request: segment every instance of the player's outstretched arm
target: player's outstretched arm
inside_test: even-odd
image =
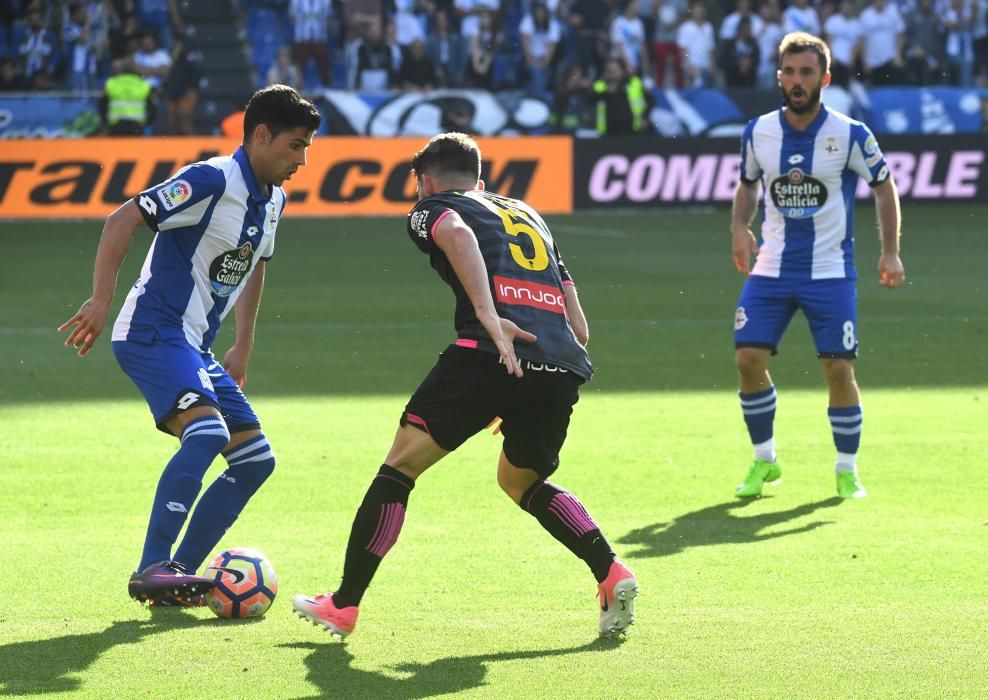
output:
[[[255,267],[236,303],[234,309],[236,321],[236,337],[233,345],[224,356],[222,363],[224,368],[242,389],[247,385],[247,368],[253,347],[256,322],[264,283],[266,267],[264,260],[260,260]]]
[[[750,273],[751,259],[758,253],[758,246],[756,238],[750,228],[750,224],[757,207],[758,182],[747,183],[742,180],[738,182],[733,202],[731,230],[732,234],[732,253],[736,269],[745,276]]]
[[[78,357],[83,357],[90,351],[105,325],[116,286],[118,273],[136,230],[144,221],[136,203],[132,200],[121,206],[108,217],[105,223],[97,251],[94,269],[92,296],[84,302],[76,314],[58,328],[58,332],[70,331],[64,346],[78,348]]]
[[[890,288],[899,287],[905,280],[904,267],[899,256],[901,214],[898,193],[893,179],[890,175],[887,180],[874,188],[882,248],[878,266],[881,284]]]
[[[511,321],[498,316],[490,289],[487,270],[473,230],[465,224],[458,214],[452,212],[439,221],[433,231],[434,240],[450,262],[457,277],[471,301],[476,315],[496,346],[508,373],[520,377],[524,375],[513,347],[514,341],[535,342],[536,336],[521,329]]]

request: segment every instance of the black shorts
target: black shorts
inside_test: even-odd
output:
[[[411,397],[401,417],[401,426],[409,424],[427,432],[442,449],[453,451],[499,416],[504,437],[503,449],[509,461],[517,467],[534,469],[543,479],[552,474],[559,466],[559,452],[565,440],[572,408],[577,403],[579,387],[585,380],[576,373],[549,365],[521,360],[524,378],[508,375],[497,354],[451,345],[440,354],[439,360]]]

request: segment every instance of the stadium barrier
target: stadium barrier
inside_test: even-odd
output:
[[[738,139],[664,139],[652,137],[575,140],[562,136],[479,139],[484,155],[483,177],[491,190],[527,201],[545,214],[561,214],[579,210],[642,207],[729,206],[737,180],[740,161]],[[152,139],[117,139],[0,141],[0,218],[101,218],[141,190],[166,179],[186,163],[234,151],[237,141],[215,138],[160,138]],[[286,185],[290,198],[290,216],[404,215],[415,200],[415,184],[410,172],[410,155],[424,143],[422,138],[320,137],[309,153],[309,163]],[[881,141],[904,202],[988,203],[988,135],[883,137]],[[870,196],[866,183],[859,182],[858,197]]]
[[[694,139],[616,138],[574,141],[574,209],[598,209],[640,207],[684,207],[702,205],[729,206],[739,177],[740,159],[740,139]],[[953,202],[988,203],[988,165],[985,161],[988,148],[988,135],[881,137],[881,145],[904,202]],[[857,197],[870,197],[868,184],[859,179]]]
[[[34,140],[0,141],[0,218],[102,218],[138,192],[171,176],[177,169],[187,163],[234,151],[239,142],[218,138],[155,138],[119,139],[106,138],[79,140]],[[307,164],[286,185],[291,216],[405,215],[416,199],[414,179],[411,175],[410,156],[424,144],[423,138],[320,137],[309,151]],[[478,138],[484,157],[482,176],[492,190],[528,201],[543,213],[568,213],[572,211],[572,145],[569,137],[547,136],[535,138]]]

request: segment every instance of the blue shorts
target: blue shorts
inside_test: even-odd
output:
[[[735,316],[734,329],[735,347],[757,347],[769,349],[776,355],[778,344],[796,310],[801,308],[808,322],[819,358],[840,358],[853,359],[857,357],[856,292],[855,280],[842,278],[814,280],[798,279],[781,279],[752,275],[747,280],[741,292]]]
[[[114,354],[120,366],[135,384],[146,400],[159,430],[172,434],[163,424],[182,411],[198,406],[213,406],[220,411],[231,433],[259,429],[260,423],[249,402],[237,384],[211,353],[201,353],[188,344],[148,343],[133,341],[114,341],[112,345]]]

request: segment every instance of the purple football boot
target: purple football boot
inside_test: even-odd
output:
[[[215,587],[215,582],[210,579],[187,574],[180,564],[170,561],[163,561],[151,565],[142,571],[134,573],[128,582],[128,593],[135,600],[155,606],[170,607],[200,607],[205,605],[203,594]]]

